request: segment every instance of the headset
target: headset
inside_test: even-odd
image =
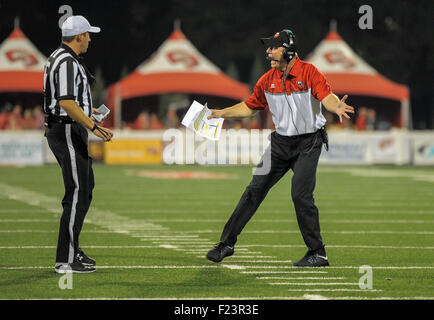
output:
[[[295,36],[292,31],[288,29],[285,29],[280,32],[285,32],[288,36],[289,40],[289,44],[284,43],[283,45],[285,49],[284,49],[283,53],[282,58],[288,62],[295,56],[296,49]]]

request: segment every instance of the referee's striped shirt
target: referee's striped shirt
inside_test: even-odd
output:
[[[59,105],[59,100],[75,100],[78,105],[83,109],[84,113],[90,117],[92,112],[92,103],[90,86],[86,74],[85,68],[81,65],[79,57],[75,53],[70,47],[62,43],[60,47],[52,53],[45,64],[44,73],[44,111],[48,114],[50,113],[59,116],[67,116],[67,113]]]

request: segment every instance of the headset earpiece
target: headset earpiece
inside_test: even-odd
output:
[[[288,29],[285,29],[281,31],[284,32],[288,35],[289,41],[288,47],[285,46],[285,48],[283,52],[282,58],[288,62],[295,56],[296,49],[295,40],[295,36],[292,31]]]

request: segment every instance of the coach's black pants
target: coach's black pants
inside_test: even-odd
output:
[[[90,205],[92,198],[92,191],[94,187],[94,177],[92,167],[92,160],[88,153],[88,134],[86,129],[78,123],[65,124],[61,123],[52,123],[46,130],[46,135],[49,146],[56,158],[62,170],[65,192],[62,202],[63,212],[60,223],[56,259],[56,263],[73,263],[79,244],[79,237],[85,217]]]
[[[222,233],[220,241],[229,245],[235,245],[237,237],[258,208],[272,186],[279,181],[284,174],[291,168],[294,172],[291,191],[292,198],[300,231],[307,246],[310,251],[324,250],[324,245],[321,237],[318,210],[314,203],[313,191],[315,187],[317,166],[323,142],[320,132],[294,137],[281,136],[274,131],[271,135],[271,144],[264,154],[259,165],[254,174],[252,180],[246,189],[232,215],[226,224]],[[271,159],[271,167],[269,164]]]

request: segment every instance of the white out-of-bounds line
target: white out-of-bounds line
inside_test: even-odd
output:
[[[376,289],[348,289],[344,288],[338,289],[312,289],[306,288],[304,289],[289,289],[286,291],[301,292],[381,292],[384,290]]]
[[[332,282],[328,283],[316,282],[311,283],[293,282],[271,282],[270,285],[282,285],[301,286],[330,286],[349,285],[359,285],[358,283],[340,282]]]
[[[256,277],[256,279],[273,280],[338,280],[345,279],[345,277]]]
[[[237,263],[270,263],[268,264],[277,263],[290,263],[293,261],[289,260],[229,260],[226,262]]]
[[[391,219],[384,220],[368,219],[361,219],[363,220],[355,219],[323,219],[322,222],[327,223],[347,223],[368,224],[372,223],[373,224],[392,224],[410,224],[414,223],[417,224],[434,223],[434,220],[423,220]],[[152,223],[169,222],[202,223],[223,223],[227,221],[224,219],[205,219],[201,218],[191,219],[187,218],[181,219],[182,218],[167,219],[160,218],[156,219],[147,219],[148,222]],[[292,219],[257,219],[256,222],[259,223],[279,223],[277,224],[286,223],[291,223],[295,221]]]
[[[200,266],[174,266],[170,265],[156,266],[130,265],[126,265],[122,266],[99,266],[96,268],[101,269],[208,269],[219,268],[219,266],[210,266],[206,265]],[[15,270],[36,269],[51,269],[54,267],[52,266],[14,266],[10,267],[0,267],[0,270]]]
[[[30,230],[24,229],[26,230],[21,229],[19,230],[0,230],[0,233],[58,233],[58,230]],[[100,234],[107,233],[128,233],[128,231],[119,230],[115,231],[103,230],[86,230],[83,232],[90,233],[96,233]]]
[[[19,223],[36,222],[44,222],[57,223],[60,221],[57,219],[29,219],[25,218],[21,219],[17,218],[15,219],[0,219],[0,223],[21,222]]]
[[[253,256],[244,256],[240,255],[235,258],[277,258],[274,256],[265,256],[261,255]],[[203,256],[195,256],[198,258],[203,258]],[[228,263],[230,260],[230,258],[227,258]]]
[[[425,269],[429,270],[434,269],[434,266],[372,266],[371,265],[372,269],[391,270],[425,270]],[[256,269],[260,268],[263,269],[297,269],[300,267],[290,266],[245,266],[245,268]],[[325,267],[320,267],[321,271],[323,269],[359,269],[359,266],[329,266]]]
[[[160,247],[152,245],[153,246],[147,245],[123,245],[115,246],[117,245],[109,246],[87,245],[89,246],[82,246],[82,248],[93,249],[146,249],[159,249]],[[0,249],[50,249],[57,248],[56,246],[0,246]]]
[[[200,237],[197,235],[166,235],[168,236],[160,235],[133,235],[133,237],[137,237],[145,240],[150,239],[148,240],[157,239],[194,239]]]
[[[239,273],[246,274],[328,274],[328,272],[324,271],[313,271],[306,270],[302,271],[243,271]]]
[[[372,249],[431,249],[429,250],[434,249],[434,247],[432,246],[387,246],[365,245],[326,245],[327,248],[349,248]],[[263,244],[254,244],[250,245],[241,245],[239,246],[244,248],[255,247],[262,247],[283,248],[295,248],[306,247],[303,245],[283,245]]]
[[[320,295],[314,295],[308,294],[304,294],[303,297],[304,298],[308,300],[328,300],[328,298],[324,296]]]
[[[366,235],[375,234],[404,234],[415,235],[413,234],[422,235],[434,235],[434,231],[401,231],[379,230],[380,231],[374,230],[375,231],[369,230],[355,230],[329,231],[325,230],[321,233],[330,234],[358,234],[363,235],[368,234]],[[242,233],[263,234],[277,234],[281,233],[286,234],[298,234],[301,232],[298,230],[246,230]],[[200,230],[196,231],[183,231],[186,233],[219,233],[222,231],[216,230]]]

